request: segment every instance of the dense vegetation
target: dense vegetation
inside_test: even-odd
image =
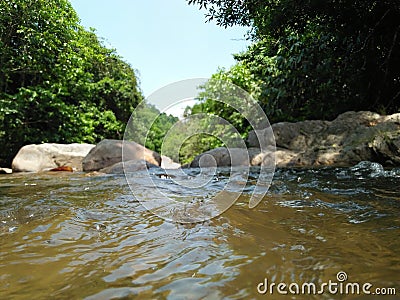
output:
[[[223,103],[215,101],[214,92],[220,89],[225,81],[230,82],[244,89],[255,98],[266,113],[272,123],[283,121],[298,121],[308,119],[322,119],[329,120],[348,110],[370,110],[385,114],[400,112],[400,7],[397,0],[366,0],[360,1],[348,0],[306,1],[285,0],[281,1],[267,0],[186,0],[190,4],[196,5],[207,11],[206,19],[224,27],[239,25],[250,27],[249,38],[253,43],[245,52],[234,55],[237,63],[228,70],[220,69],[205,86],[199,98],[200,103],[186,110],[188,116],[203,113],[219,115],[235,126],[242,136],[246,137],[250,127],[245,118],[232,108]],[[195,137],[197,147],[193,152],[201,152],[217,146],[224,146],[223,142],[208,134]],[[194,146],[185,144],[182,151],[186,151]]]
[[[54,142],[62,143],[81,142],[95,143],[104,138],[122,139],[126,123],[137,104],[143,100],[135,70],[117,54],[115,50],[106,48],[93,30],[88,31],[83,28],[75,11],[67,0],[1,0],[0,5],[0,165],[9,165],[11,160],[22,145],[31,143]],[[166,133],[162,120],[172,118],[162,115],[150,133],[152,139],[147,146],[154,150],[159,150],[162,137]]]
[[[186,0],[190,4],[197,4],[201,8],[207,10],[207,21],[215,20],[220,26],[245,25],[251,27],[250,38],[254,41],[246,52],[235,55],[238,64],[229,70],[221,70],[214,76],[225,77],[255,95],[272,122],[287,120],[292,121],[308,119],[330,119],[347,110],[371,110],[383,113],[391,113],[398,112],[400,108],[400,7],[397,0],[370,0],[356,1],[352,0],[304,1],[285,0],[281,1],[259,0]],[[217,112],[222,108],[211,101],[204,101],[201,105],[205,111]],[[227,118],[233,122],[236,118]],[[193,109],[199,111],[199,107]]]
[[[87,31],[81,26],[77,15],[67,0],[5,0],[0,2],[0,138],[0,160],[8,164],[22,145],[29,143],[56,142],[66,143],[75,142],[96,142],[103,138],[122,138],[125,124],[135,106],[142,98],[134,71],[129,64],[123,61],[114,51],[103,46],[93,31]]]
[[[215,20],[220,26],[246,25],[252,28],[248,36],[253,42],[246,52],[234,55],[238,64],[227,70],[221,68],[205,86],[200,96],[201,103],[186,111],[188,116],[203,112],[221,116],[234,125],[243,138],[251,127],[240,113],[225,104],[213,100],[214,93],[224,81],[233,83],[247,91],[257,100],[272,122],[311,119],[330,119],[347,110],[372,110],[382,113],[398,112],[400,107],[400,7],[397,0],[352,0],[303,1],[285,0],[187,0],[188,4],[196,5],[207,11],[207,21]],[[68,0],[1,0],[0,5],[0,165],[8,164],[23,144],[50,142],[96,142],[104,138],[122,138],[126,124],[134,108],[143,100],[135,70],[112,49],[105,47],[94,31],[84,29]],[[207,134],[196,134],[200,129],[196,127],[191,138],[182,141],[184,130],[177,125],[175,134],[165,146],[166,153],[186,163],[195,154],[223,144],[220,137],[224,135],[218,125],[210,126],[210,120],[206,119],[201,123]],[[162,113],[148,132],[137,131],[141,138],[147,135],[146,146],[160,152],[164,134],[178,119]],[[147,105],[142,117],[146,122],[159,113],[155,107]],[[184,144],[179,153],[175,154],[178,141]]]
[[[171,115],[167,115],[166,113],[162,113],[153,105],[146,102],[141,102],[132,113],[132,117],[127,124],[127,127],[125,132],[124,139],[134,141],[161,154],[161,150],[165,135],[176,122],[178,122],[178,118]],[[174,152],[176,149],[170,149]]]

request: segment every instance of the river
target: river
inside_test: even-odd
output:
[[[277,169],[269,191],[260,204],[251,210],[248,206],[249,194],[245,191],[230,209],[210,220],[194,224],[179,224],[166,221],[146,210],[133,196],[123,175],[103,175],[52,173],[1,175],[0,180],[0,233],[1,237],[0,299],[327,299],[398,299],[400,292],[400,168],[384,169],[378,164],[363,162],[351,168]],[[375,297],[364,294],[354,295],[327,286],[319,295],[305,289],[302,294],[303,283],[315,284],[318,293],[329,281],[338,283],[356,283],[372,294],[397,292],[397,296]],[[223,187],[227,178],[224,172],[218,172],[215,176],[217,180],[205,185],[202,194],[210,194],[210,185]],[[171,187],[170,179],[154,172],[153,177]],[[250,179],[257,179],[255,170]],[[179,187],[174,187],[174,192],[179,193]],[[296,285],[300,288],[296,296]],[[198,171],[189,169],[194,174]]]

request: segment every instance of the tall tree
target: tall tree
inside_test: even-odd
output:
[[[339,0],[318,1],[310,0],[301,1],[287,0],[280,1],[266,0],[186,0],[190,4],[196,4],[207,11],[207,20],[214,20],[221,26],[243,25],[252,26],[251,36],[255,42],[246,53],[236,56],[237,60],[246,65],[256,78],[262,82],[260,86],[262,90],[260,101],[274,120],[314,118],[332,118],[346,109],[366,109],[390,113],[400,111],[400,7],[397,0],[365,0],[361,1]]]
[[[80,24],[78,17],[68,0],[5,0],[0,2],[0,162],[9,164],[11,159],[22,145],[30,143],[55,142],[96,142],[103,138],[122,138],[125,124],[134,108],[142,99],[135,72],[129,64],[116,54],[115,50],[104,47],[94,32],[85,30]]]

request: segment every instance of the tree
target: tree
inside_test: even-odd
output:
[[[154,151],[161,153],[163,141],[165,136],[169,130],[178,120],[178,118],[171,115],[167,115],[166,113],[162,113],[153,105],[144,101],[137,105],[137,106],[133,112],[125,130],[124,139],[134,141]]]
[[[187,116],[201,113],[217,115],[230,123],[241,133],[243,138],[247,138],[247,132],[251,129],[249,124],[244,116],[230,105],[229,105],[228,101],[218,101],[215,99],[222,98],[231,101],[241,102],[240,96],[248,96],[243,94],[243,92],[254,98],[258,98],[260,91],[259,84],[245,64],[239,63],[227,70],[223,69],[219,69],[217,73],[213,74],[208,82],[204,86],[200,87],[203,91],[199,93],[199,103],[194,105],[192,108],[188,108],[185,113]],[[244,91],[234,91],[235,86],[243,90]],[[203,126],[207,127],[207,123]]]
[[[159,153],[161,153],[163,141],[165,136],[170,129],[179,119],[171,115],[167,115],[166,113],[160,113],[157,109],[157,116],[148,133],[146,142],[145,146],[150,149]],[[166,153],[162,153],[163,155],[167,155]]]
[[[261,81],[262,94],[259,101],[273,120],[297,120],[307,118],[331,119],[345,110],[353,109],[358,110],[364,109],[390,113],[400,111],[400,8],[396,0],[367,0],[361,1],[339,0],[319,1],[309,0],[303,1],[285,0],[281,1],[263,0],[188,0],[188,4],[196,4],[208,11],[207,20],[215,20],[220,26],[245,25],[252,27],[251,37],[255,43],[247,52],[236,56],[239,62],[246,65],[257,81]]]
[[[182,129],[176,132],[182,132],[180,139],[180,143],[174,140],[173,144],[177,145],[183,143],[179,153],[179,158],[181,162],[186,163],[192,160],[196,155],[217,147],[222,147],[235,148],[243,146],[243,142],[247,137],[250,130],[256,128],[262,128],[266,125],[264,116],[260,115],[261,110],[253,98],[258,98],[260,91],[258,83],[250,71],[244,64],[239,63],[228,70],[221,69],[210,78],[204,85],[199,87],[200,91],[197,98],[198,103],[191,107],[186,108],[184,115],[186,119],[181,125]]]
[[[79,18],[67,0],[5,0],[0,2],[0,163],[8,164],[21,146],[31,143],[54,142],[66,143],[73,142],[96,142],[104,138],[121,138],[131,112],[142,99],[135,72],[129,64],[116,54],[115,50],[104,47],[93,30],[87,31],[79,23]]]

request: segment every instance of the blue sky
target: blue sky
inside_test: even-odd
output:
[[[218,26],[214,23],[205,23],[204,11],[199,11],[198,6],[188,6],[185,0],[70,0],[81,20],[81,24],[87,28],[94,27],[97,31],[98,36],[104,38],[107,46],[116,48],[118,53],[138,71],[143,93],[146,97],[166,85],[181,80],[200,77],[208,78],[217,71],[218,67],[229,67],[235,63],[232,54],[244,51],[249,43],[244,36],[248,29],[241,27],[237,27],[225,29]]]

